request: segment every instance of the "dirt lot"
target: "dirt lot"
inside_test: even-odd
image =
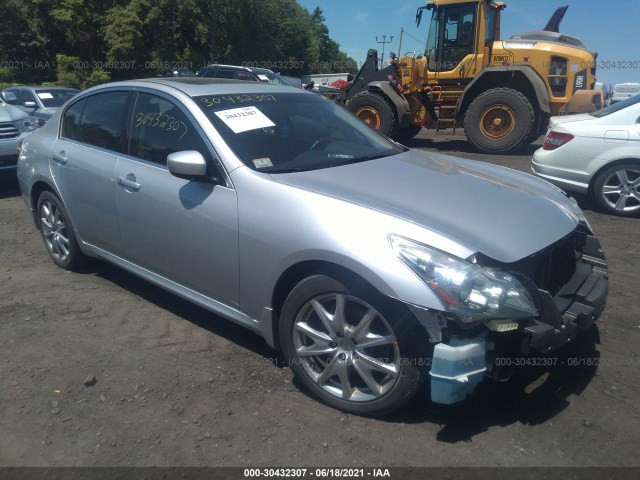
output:
[[[640,300],[638,295],[640,256],[640,219],[619,219],[595,212],[587,200],[578,198],[604,246],[610,269],[610,302],[596,329],[589,332],[581,345],[563,356],[565,364],[549,369],[524,369],[508,384],[483,383],[465,403],[451,407],[432,405],[423,393],[399,414],[383,419],[360,418],[333,410],[304,395],[278,356],[259,337],[109,265],[97,262],[82,273],[68,273],[54,266],[26,212],[14,180],[5,178],[0,184],[0,466],[504,466],[639,466],[640,424]],[[436,149],[529,171],[530,151],[509,158],[472,155],[462,137],[424,135],[413,142],[417,148]],[[90,374],[98,380],[94,386],[83,385]]]

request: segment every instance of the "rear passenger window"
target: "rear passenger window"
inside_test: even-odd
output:
[[[70,106],[65,112],[63,117],[61,137],[73,140],[78,140],[78,133],[81,115],[85,104],[85,99],[77,102]]]
[[[129,106],[130,92],[108,92],[90,96],[70,106],[64,114],[62,125],[62,137],[74,140],[110,150],[122,152],[122,139],[124,132],[124,124]]]
[[[122,140],[124,132],[124,127],[130,96],[130,92],[108,92],[91,96],[86,99],[85,106],[76,131],[75,139],[81,142],[116,151],[122,151]],[[69,114],[69,109],[65,115]]]
[[[210,157],[207,148],[199,133],[195,128],[192,123],[178,107],[166,99],[150,94],[140,93],[137,98],[133,113],[129,143],[129,154],[133,156],[159,164],[166,165],[168,155],[177,151],[192,150],[200,152],[209,161]]]

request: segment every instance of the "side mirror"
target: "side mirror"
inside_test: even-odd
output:
[[[36,103],[32,101],[27,101],[25,102],[24,103],[24,107],[29,108],[36,108]]]
[[[15,104],[17,101],[17,97],[15,93],[11,92],[4,92],[3,91],[2,96],[4,100],[5,101],[10,104]]]
[[[186,150],[172,153],[167,156],[167,164],[169,172],[176,177],[191,180],[203,179],[206,177],[207,167],[206,161],[200,152],[191,150]]]

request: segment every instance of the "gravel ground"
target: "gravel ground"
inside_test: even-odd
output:
[[[80,273],[69,273],[54,266],[28,216],[13,178],[5,176],[0,183],[0,466],[520,466],[640,466],[640,396],[638,380],[640,333],[638,282],[640,219],[620,219],[596,212],[587,198],[578,199],[602,242],[610,266],[610,295],[607,309],[595,327],[552,368],[524,368],[507,384],[482,383],[464,403],[449,407],[430,404],[424,391],[398,414],[377,420],[344,414],[319,403],[303,393],[280,357],[259,337],[108,264],[97,262]],[[518,156],[496,157],[471,153],[462,136],[423,134],[413,141],[413,147],[437,150],[528,171],[532,148]]]

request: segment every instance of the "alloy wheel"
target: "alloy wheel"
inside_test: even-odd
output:
[[[44,200],[40,207],[40,223],[42,228],[42,232],[46,247],[52,257],[59,262],[65,262],[69,254],[69,239],[67,233],[67,226],[60,210],[51,200]]]
[[[400,367],[400,348],[392,329],[382,315],[374,308],[362,300],[344,293],[329,293],[313,298],[303,305],[295,319],[293,327],[293,344],[299,361],[306,372],[316,385],[330,394],[341,399],[354,402],[365,402],[381,397],[391,390],[399,377]]]
[[[616,170],[607,175],[603,181],[600,193],[603,200],[609,207],[622,214],[629,214],[640,210],[640,168],[636,168],[627,166]]]

